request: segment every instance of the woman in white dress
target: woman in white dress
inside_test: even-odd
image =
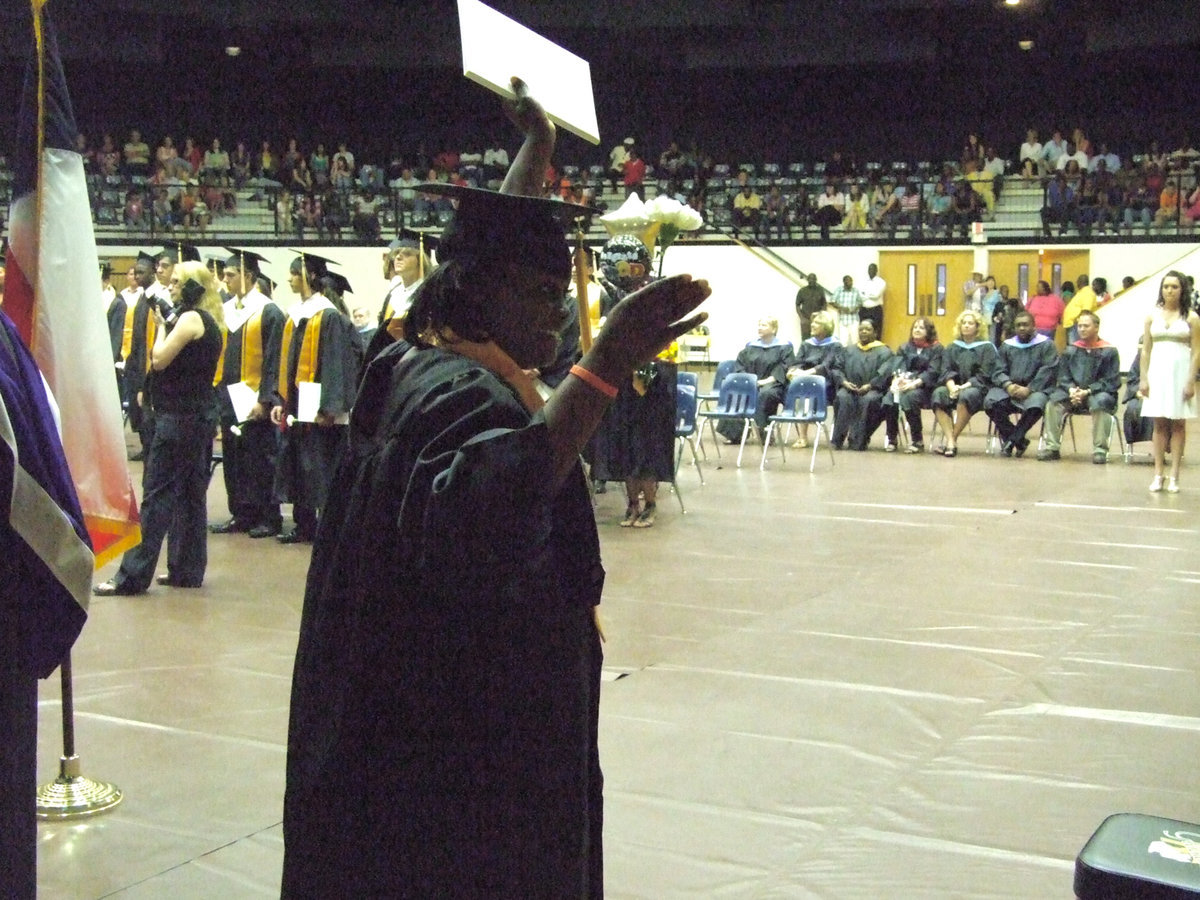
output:
[[[1154,420],[1153,447],[1155,475],[1149,489],[1152,493],[1165,489],[1172,494],[1177,492],[1186,436],[1186,420],[1196,417],[1196,379],[1200,364],[1200,320],[1192,309],[1187,277],[1176,271],[1170,271],[1162,279],[1156,310],[1146,318],[1140,360],[1141,379],[1138,394],[1144,398],[1142,414]],[[1168,439],[1171,451],[1171,472],[1164,485],[1163,468]]]

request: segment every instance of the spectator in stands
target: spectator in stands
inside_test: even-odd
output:
[[[849,192],[845,199],[845,215],[842,221],[843,227],[847,232],[867,229],[871,216],[871,201],[863,192],[859,184],[855,183],[850,186]]]
[[[298,142],[296,138],[290,138],[286,149],[282,158],[282,167],[281,171],[286,172],[294,169],[299,161],[303,156],[298,147]]]
[[[254,162],[255,166],[254,172],[256,177],[262,181],[268,183],[278,184],[279,171],[278,166],[278,160],[271,148],[270,140],[263,140],[258,154]]]
[[[357,180],[360,187],[365,191],[381,191],[385,184],[383,168],[371,162],[365,161],[360,165]],[[476,183],[470,186],[477,186]]]
[[[1084,174],[1079,183],[1077,193],[1076,219],[1081,237],[1090,238],[1093,226],[1098,226],[1102,232],[1106,228],[1109,212],[1106,195],[1099,188],[1096,177],[1090,174]]]
[[[235,187],[240,190],[251,177],[252,163],[251,157],[243,141],[238,141],[230,160],[233,182]]]
[[[97,170],[96,163],[96,152],[86,136],[82,132],[76,135],[75,147],[76,151],[83,160],[85,174],[90,175],[94,174]]]
[[[982,164],[984,157],[984,147],[977,133],[971,132],[967,136],[960,154],[960,162],[965,171],[967,163],[973,161],[978,165]]]
[[[905,187],[899,202],[899,213],[898,220],[900,224],[908,228],[910,239],[915,240],[919,239],[922,233],[921,212],[921,194],[916,183],[910,181]],[[894,229],[892,234],[894,238]]]
[[[1058,171],[1058,160],[1068,154],[1068,146],[1062,135],[1061,131],[1055,130],[1050,141],[1043,146],[1043,156],[1045,163],[1045,171],[1050,172]]]
[[[1030,128],[1027,132],[1025,141],[1020,147],[1018,160],[1023,178],[1032,178],[1045,173],[1045,161],[1043,155],[1043,146],[1038,139],[1038,132]]]
[[[99,173],[104,176],[117,175],[121,164],[120,151],[116,148],[115,143],[111,134],[105,134],[102,139],[102,144],[97,156]]]
[[[1051,225],[1058,224],[1060,236],[1064,235],[1068,227],[1075,223],[1077,207],[1075,190],[1067,180],[1066,172],[1060,169],[1046,187],[1045,202],[1040,212],[1044,237],[1051,237]]]
[[[965,179],[969,182],[972,189],[978,196],[989,218],[993,217],[996,200],[994,189],[994,176],[983,170],[980,163],[973,160],[968,160],[965,165]]]
[[[185,138],[185,145],[179,156],[186,161],[190,170],[189,174],[194,177],[198,177],[203,167],[203,162],[204,154],[197,145],[193,137],[189,136]]]
[[[890,237],[894,238],[900,215],[900,191],[891,179],[885,178],[876,189],[872,201],[872,227],[877,232],[888,231]]]
[[[999,202],[1007,169],[1006,161],[998,157],[994,147],[989,146],[986,151],[982,171],[992,178],[992,190],[995,202]]]
[[[1093,463],[1106,464],[1120,381],[1119,357],[1116,348],[1099,338],[1099,317],[1094,311],[1085,311],[1078,319],[1079,338],[1065,349],[1058,363],[1056,384],[1047,407],[1043,449],[1037,454],[1040,461],[1059,460],[1064,421],[1068,410],[1074,413],[1090,412],[1093,420],[1092,433]]]
[[[732,204],[734,228],[756,231],[760,220],[762,205],[762,198],[747,181],[734,197]],[[636,159],[636,150],[627,166],[626,172]]]
[[[933,192],[928,201],[927,221],[932,234],[941,228],[945,228],[948,238],[951,230],[952,197],[947,193],[946,182],[939,180],[933,184]]]
[[[664,151],[660,154],[659,169],[662,174],[669,178],[673,178],[680,175],[685,162],[685,157],[677,142],[672,140]]]
[[[340,191],[345,191],[353,188],[353,176],[346,160],[335,155],[333,162],[331,178],[331,184],[334,189]]]
[[[313,178],[314,184],[323,187],[329,183],[331,168],[331,161],[323,143],[318,143],[316,148],[310,156],[309,161],[309,168]]]
[[[1026,309],[1034,316],[1036,331],[1053,339],[1062,320],[1065,304],[1061,296],[1052,293],[1049,283],[1043,280],[1037,283],[1037,291],[1027,302]]]
[[[635,142],[633,137],[626,137],[621,143],[615,146],[610,150],[608,171],[612,184],[612,190],[616,192],[618,184],[624,184],[624,176],[625,166],[629,158],[629,150],[633,147]]]
[[[1180,202],[1178,183],[1176,179],[1172,178],[1167,180],[1159,196],[1158,208],[1153,219],[1156,227],[1165,227],[1177,224],[1179,220]]]
[[[1068,141],[1066,152],[1058,158],[1056,165],[1057,171],[1067,171],[1068,176],[1072,174],[1068,169],[1069,164],[1073,162],[1077,168],[1076,172],[1087,171],[1089,161],[1087,154],[1078,148],[1074,142]]]
[[[635,193],[644,199],[644,183],[646,172],[646,165],[640,154],[639,150],[635,146],[629,148],[627,161],[624,166],[623,180],[626,198]]]
[[[208,151],[204,153],[203,168],[204,173],[215,179],[215,183],[224,185],[228,183],[230,172],[230,159],[228,153],[222,149],[219,139],[214,138]]]
[[[1194,224],[1200,217],[1200,178],[1197,178],[1196,185],[1185,201],[1182,211],[1182,221],[1186,222],[1189,226]]]
[[[380,200],[374,192],[368,191],[356,199],[352,223],[356,236],[361,240],[374,242],[379,239],[381,228],[378,216],[378,208],[380,204]]]
[[[303,194],[311,193],[314,187],[314,183],[307,162],[302,156],[298,156],[291,170],[289,186],[293,192]]]
[[[131,190],[126,193],[125,205],[123,212],[123,220],[126,228],[141,230],[147,228],[149,224],[148,215],[145,206],[145,198],[140,190]]]
[[[345,164],[345,170],[349,172],[352,180],[356,171],[355,155],[349,150],[346,142],[343,141],[338,143],[338,151],[332,156],[331,171],[335,168],[339,159],[343,160]]]
[[[1131,160],[1127,160],[1119,181],[1121,193],[1122,217],[1127,233],[1131,233],[1136,220],[1147,230],[1150,228],[1157,205],[1157,197],[1150,189],[1143,173],[1137,170]]]
[[[1004,456],[1022,456],[1029,446],[1028,432],[1042,417],[1047,401],[1047,394],[1056,384],[1058,352],[1052,340],[1036,332],[1033,316],[1027,311],[1021,311],[1014,320],[1015,334],[998,348],[998,360],[992,386],[985,397],[985,409],[1002,443],[1001,451]],[[1015,424],[1011,420],[1014,415],[1019,418]]]
[[[502,182],[510,166],[510,160],[506,149],[498,142],[493,140],[483,152],[483,164],[484,178],[490,188],[492,182]]]
[[[150,149],[143,139],[139,130],[132,128],[128,139],[124,146],[124,161],[126,175],[130,177],[136,176],[145,177],[150,174]]]
[[[1077,152],[1088,158],[1093,154],[1093,148],[1091,142],[1082,128],[1076,127],[1072,133],[1071,143],[1075,146]],[[1081,168],[1086,170],[1087,166],[1086,160],[1080,162]]]
[[[830,241],[830,228],[842,222],[845,209],[845,197],[837,187],[836,183],[830,180],[826,182],[824,191],[818,198],[816,211],[811,219],[820,229],[821,240]]]
[[[847,442],[850,450],[864,451],[868,448],[870,437],[883,420],[882,404],[883,394],[891,378],[894,368],[894,353],[877,339],[873,322],[864,318],[857,326],[858,341],[845,348],[840,371],[836,374],[835,417],[832,441],[834,449],[840,450]]]
[[[831,155],[830,159],[826,161],[824,173],[826,179],[833,180],[838,180],[849,177],[853,174],[853,167],[844,159],[840,150],[834,150]]]
[[[883,414],[886,425],[885,451],[893,453],[899,442],[899,416],[902,411],[909,427],[911,441],[905,452],[912,454],[921,453],[924,448],[921,410],[931,408],[931,396],[940,374],[943,349],[937,338],[936,327],[931,319],[923,317],[914,320],[910,333],[910,339],[897,350],[892,376],[882,400]]]
[[[1119,155],[1110,151],[1105,143],[1099,143],[1095,154],[1090,156],[1089,161],[1089,171],[1096,172],[1101,162],[1103,162],[1105,168],[1110,174],[1114,174],[1120,170],[1121,162]]]
[[[945,348],[939,382],[932,395],[931,404],[945,437],[945,445],[936,451],[949,458],[957,456],[957,441],[972,415],[982,410],[986,393],[990,387],[998,359],[996,348],[991,342],[982,339],[983,321],[981,315],[973,310],[967,309],[960,313],[955,322],[954,330],[955,340]]]
[[[835,311],[831,307],[814,313],[811,320],[812,337],[804,340],[793,358],[793,365],[786,371],[789,382],[802,375],[815,375],[826,379],[826,403],[832,405],[836,388],[836,379],[842,365],[843,346],[835,337],[837,320]],[[808,446],[808,423],[800,423],[798,439],[793,446],[799,450]]]
[[[972,223],[982,221],[982,215],[983,205],[979,195],[972,187],[971,183],[965,178],[957,181],[951,199],[950,228],[958,228],[963,240],[967,240]]]
[[[319,237],[324,237],[324,213],[321,195],[312,193],[296,194],[292,201],[292,216],[296,237],[303,240],[305,228],[316,230]]]
[[[398,191],[398,198],[404,209],[411,209],[416,195],[415,188],[421,183],[414,175],[410,167],[406,166],[401,170],[400,177],[391,183],[390,187]]]
[[[769,239],[773,233],[781,240],[787,237],[788,202],[779,184],[772,184],[763,202],[760,221],[763,235]]]
[[[170,135],[165,135],[155,152],[155,160],[157,165],[163,168],[170,168],[173,162],[178,156],[178,152]]]

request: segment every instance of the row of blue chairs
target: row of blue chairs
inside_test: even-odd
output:
[[[698,393],[698,379],[694,373],[678,373],[676,435],[678,441],[676,474],[686,445],[690,447],[693,461],[704,482],[696,445],[698,417],[708,422],[718,457],[721,443],[715,429],[718,421],[737,421],[742,427],[736,466],[741,467],[744,450],[758,407],[758,379],[750,373],[732,371],[736,366],[735,361],[724,361],[719,364],[714,382],[715,390],[704,394]],[[822,436],[830,447],[826,424],[828,416],[825,379],[820,376],[802,376],[790,381],[780,410],[769,418],[765,434],[760,469],[765,468],[770,445],[777,437],[782,459],[786,464],[786,445],[794,425],[815,424],[817,428],[809,472],[815,471],[815,462]],[[787,426],[787,434],[779,436],[780,426]],[[710,404],[709,408],[699,409],[701,403]],[[834,459],[830,446],[831,464]]]

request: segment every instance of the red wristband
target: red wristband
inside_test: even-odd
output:
[[[577,377],[594,389],[605,395],[611,399],[615,399],[618,394],[618,388],[605,381],[594,373],[586,369],[579,365],[573,365],[569,371],[573,375]]]

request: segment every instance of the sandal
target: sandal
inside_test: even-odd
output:
[[[952,458],[956,456],[958,451],[958,447],[948,447],[943,450],[943,456],[948,458]]]
[[[798,439],[790,446],[794,449],[805,449],[809,447],[809,442],[805,439]]]
[[[645,528],[652,527],[655,521],[656,503],[648,503],[645,508],[632,524],[636,528]]]
[[[619,523],[621,527],[629,527],[635,524],[639,516],[639,508],[637,504],[628,504],[624,519]]]

